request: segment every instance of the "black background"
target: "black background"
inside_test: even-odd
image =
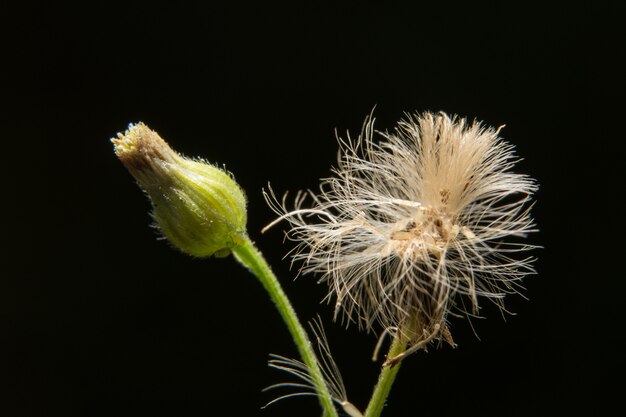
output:
[[[332,325],[330,307],[318,304],[326,289],[307,276],[293,282],[280,227],[262,236],[259,229],[274,218],[260,195],[269,180],[278,192],[316,187],[319,178],[327,176],[336,156],[334,129],[356,133],[374,105],[378,129],[391,129],[405,111],[442,110],[506,127],[503,133],[524,159],[516,169],[537,178],[541,185],[534,213],[541,230],[529,239],[538,246],[537,275],[527,279],[527,300],[512,296],[507,304],[515,314],[503,320],[495,308],[485,305],[486,320],[474,321],[479,340],[465,320],[454,320],[451,327],[459,347],[414,354],[403,365],[384,416],[443,415],[520,416],[559,415],[575,411],[606,412],[621,402],[624,389],[623,270],[618,270],[623,196],[621,151],[624,89],[624,2],[563,3],[495,2],[482,3],[412,2],[373,5],[351,2],[294,2],[290,5],[187,2],[48,4],[27,3],[19,10],[2,9],[3,156],[3,272],[0,281],[0,397],[0,416],[319,416],[315,399],[290,399],[264,410],[259,408],[274,396],[260,389],[287,378],[265,366],[269,352],[295,356],[295,349],[274,308],[252,276],[230,259],[191,259],[173,250],[150,227],[149,204],[115,156],[108,139],[131,122],[144,121],[182,153],[228,166],[249,197],[249,233],[269,259],[304,321],[322,315],[353,403],[364,409],[379,368],[369,360],[376,338]]]

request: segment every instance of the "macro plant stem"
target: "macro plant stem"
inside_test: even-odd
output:
[[[383,366],[373,393],[365,413],[363,417],[379,417],[381,414],[387,398],[400,367],[401,361],[389,366]],[[407,339],[399,335],[395,337],[390,347],[387,357],[389,358],[393,358],[405,351],[407,344]]]
[[[269,294],[292,336],[303,362],[309,369],[321,405],[324,411],[323,417],[338,417],[334,404],[325,382],[312,345],[291,304],[279,282],[261,253],[247,235],[239,244],[232,248],[232,252],[237,260],[254,274]]]

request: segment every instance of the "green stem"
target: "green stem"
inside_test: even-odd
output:
[[[373,393],[365,413],[363,417],[379,417],[382,412],[383,408],[401,364],[400,362],[390,366],[383,366]],[[393,358],[403,352],[406,348],[407,344],[407,339],[399,335],[394,338],[387,356],[389,358]]]
[[[261,253],[247,235],[240,244],[232,249],[235,258],[255,275],[269,294],[290,332],[302,359],[308,368],[315,386],[325,417],[339,417],[335,408],[310,341],[305,330],[298,319],[296,313],[277,279]]]

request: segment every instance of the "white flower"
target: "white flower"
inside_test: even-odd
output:
[[[280,217],[268,227],[285,218],[291,225],[289,236],[299,244],[293,253],[293,260],[303,262],[302,272],[319,274],[329,286],[329,299],[335,299],[335,313],[371,331],[378,322],[384,331],[400,331],[413,345],[412,352],[432,340],[442,338],[453,344],[447,325],[448,314],[454,313],[477,314],[479,296],[494,300],[501,308],[504,294],[517,292],[520,279],[533,271],[530,258],[518,254],[533,247],[522,243],[519,238],[534,230],[529,201],[537,186],[531,178],[510,171],[516,161],[512,146],[500,138],[497,130],[441,113],[406,116],[391,133],[374,131],[374,118],[368,117],[358,139],[340,139],[340,153],[333,177],[323,180],[319,192],[299,192],[296,198],[294,211],[287,209],[284,197],[280,204],[271,190],[265,199]],[[308,196],[313,203],[305,209]],[[383,139],[374,142],[375,134]]]

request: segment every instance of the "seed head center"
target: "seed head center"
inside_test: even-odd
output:
[[[410,251],[419,256],[424,256],[441,254],[450,241],[454,239],[458,233],[459,227],[442,208],[424,207],[420,207],[413,215],[409,217],[396,222],[392,230],[390,237],[392,245],[397,253],[401,254]]]

